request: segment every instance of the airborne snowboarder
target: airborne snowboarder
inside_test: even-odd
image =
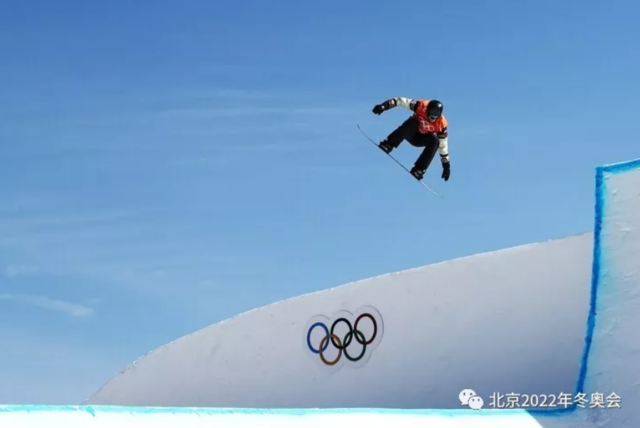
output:
[[[448,149],[448,123],[443,113],[443,104],[436,100],[418,100],[402,97],[396,97],[387,100],[373,108],[373,113],[379,115],[386,111],[398,106],[411,110],[414,113],[377,146],[388,154],[400,145],[405,138],[412,146],[424,148],[410,172],[417,180],[421,180],[438,150],[443,168],[441,178],[448,182],[450,175],[450,165]]]

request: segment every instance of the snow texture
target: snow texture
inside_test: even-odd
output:
[[[23,427],[182,426],[186,427],[287,426],[345,426],[522,427],[595,427],[628,428],[640,426],[637,405],[640,401],[640,337],[637,333],[640,322],[640,160],[597,168],[595,226],[593,233],[468,257],[369,279],[263,307],[209,327],[157,349],[118,374],[81,407],[0,406],[0,426]],[[542,400],[527,409],[494,409],[492,395],[518,393],[518,404],[546,393],[547,407],[541,407]],[[585,394],[585,407],[576,406],[579,395]],[[363,358],[356,362],[347,360],[362,354]],[[557,398],[570,397],[565,406]],[[600,398],[603,408],[594,407]],[[618,397],[620,408],[612,407]]]
[[[488,398],[492,392],[545,393],[573,392],[577,381],[588,311],[592,239],[589,234],[575,237],[465,258],[374,278],[281,302],[249,312],[182,338],[149,354],[126,369],[88,400],[88,404],[163,406],[270,408],[316,408],[359,407],[460,409],[459,392],[466,388],[474,389],[478,395]],[[316,352],[324,336],[343,310],[355,315],[343,314],[355,326],[356,314],[366,310],[380,314],[376,342],[368,345],[363,360],[356,362],[348,361],[344,352],[335,366],[326,366]],[[330,362],[338,357],[338,340],[349,343],[346,354],[356,358],[363,349],[354,336],[350,341],[346,322],[340,322],[333,331],[337,338],[323,342],[325,360]],[[363,343],[372,337],[373,327],[370,319],[362,319],[358,325]],[[325,320],[326,332],[321,325],[309,332],[311,326],[320,319]]]

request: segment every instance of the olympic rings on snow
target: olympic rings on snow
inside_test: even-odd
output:
[[[326,366],[334,366],[339,362],[343,360],[342,357],[354,363],[362,360],[366,356],[373,345],[377,345],[376,339],[379,339],[381,331],[381,317],[374,311],[375,315],[369,311],[364,312],[360,312],[353,325],[349,318],[353,319],[353,315],[349,313],[344,313],[337,316],[330,326],[328,320],[319,320],[311,323],[307,330],[306,339],[307,348]],[[369,333],[369,337],[359,328],[361,323],[365,319],[369,320],[373,327],[373,331]],[[312,342],[312,334],[316,329],[320,329],[323,334],[322,338],[314,344]],[[331,359],[326,356],[326,352],[330,345],[334,347],[337,351],[337,356]],[[348,329],[341,338],[335,329],[342,324]],[[359,351],[354,350],[352,347],[354,341],[358,343],[357,347]]]

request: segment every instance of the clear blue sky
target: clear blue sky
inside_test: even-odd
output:
[[[594,166],[640,157],[638,108],[640,65],[637,1],[348,1],[278,1],[102,2],[25,0],[0,4],[0,403],[78,403],[139,355],[173,339],[256,306],[362,278],[480,252],[588,231],[592,228]],[[426,178],[446,198],[439,201],[420,187],[358,134],[356,122],[379,140],[407,117],[407,111],[394,110],[379,117],[370,112],[374,104],[393,96],[442,99],[450,125],[451,181],[443,183],[437,158]],[[405,143],[397,153],[408,164],[419,153]]]

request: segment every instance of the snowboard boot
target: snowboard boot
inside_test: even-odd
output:
[[[426,171],[422,169],[420,169],[415,166],[410,170],[410,172],[418,181],[422,180]]]
[[[384,140],[378,144],[379,148],[388,154],[392,151],[394,147],[386,140]]]

